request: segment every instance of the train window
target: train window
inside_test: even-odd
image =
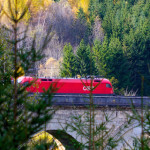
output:
[[[100,80],[94,80],[94,82],[100,82]]]
[[[48,79],[48,81],[52,81],[52,79]]]
[[[41,79],[41,81],[47,81],[47,79]]]
[[[110,84],[106,84],[106,87],[111,88],[111,85]]]
[[[25,82],[21,85],[26,86],[30,83],[27,81]]]

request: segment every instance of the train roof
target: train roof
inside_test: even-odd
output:
[[[53,78],[39,77],[24,76],[20,77],[17,79],[20,81],[24,79],[27,80],[31,80],[35,79],[43,81],[49,81],[64,82],[79,82],[84,81],[82,82],[87,82],[91,81],[91,78]],[[104,78],[94,78],[93,81],[99,83],[97,82],[106,83],[110,83],[110,81],[108,79]]]

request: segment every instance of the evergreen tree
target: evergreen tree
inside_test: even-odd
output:
[[[34,96],[30,98],[25,89],[33,83],[30,83],[25,86],[20,86],[17,81],[21,74],[21,73],[18,69],[18,65],[20,66],[27,72],[35,62],[41,59],[43,50],[51,38],[50,33],[50,28],[46,37],[43,44],[39,50],[36,46],[36,38],[32,39],[31,46],[26,49],[25,44],[26,44],[25,40],[27,36],[28,27],[27,26],[24,32],[20,31],[20,23],[25,23],[22,20],[30,6],[30,3],[22,6],[22,10],[18,11],[17,7],[18,5],[17,1],[9,1],[8,9],[11,11],[6,12],[4,9],[4,15],[6,15],[10,21],[9,28],[5,27],[8,33],[13,36],[8,39],[7,35],[3,40],[1,34],[0,47],[0,59],[3,61],[0,61],[0,149],[6,150],[10,150],[27,149],[27,143],[32,135],[43,129],[44,125],[46,126],[47,121],[51,119],[54,111],[51,107],[52,91],[52,87],[44,94],[39,98]],[[7,58],[6,56],[3,60],[3,54],[7,54]],[[7,51],[6,47],[10,47],[10,51]],[[20,42],[24,43],[19,47]],[[47,99],[45,101],[45,95],[47,95]],[[5,45],[6,42],[9,42],[8,45]],[[8,62],[9,58],[11,63]],[[3,65],[5,68],[4,70]],[[12,81],[13,76],[13,83]]]
[[[105,15],[103,19],[102,25],[108,37],[110,38],[112,33],[112,29],[114,24],[113,23],[115,10],[114,9],[114,5],[112,0],[109,0],[105,2],[106,11]]]
[[[87,22],[88,16],[84,13],[83,8],[80,7],[77,15],[78,20],[81,24],[82,26],[83,24],[83,28],[85,25],[86,29],[84,35],[82,35],[82,39],[84,39],[84,41],[86,44],[89,43],[89,39],[87,38],[91,35],[92,31],[91,33],[91,27],[89,23]]]
[[[82,21],[80,22],[84,22],[82,23],[86,22],[86,16],[83,10],[84,9],[80,7],[78,13],[77,12],[77,17]]]
[[[8,73],[11,68],[10,65],[11,67],[12,61],[11,63],[11,58],[9,57],[11,50],[12,47],[10,45],[6,39],[8,39],[8,35],[7,37],[8,32],[4,29],[6,28],[1,27],[0,30],[0,36],[1,34],[0,43],[0,65],[1,63],[0,68],[0,74]]]
[[[89,19],[91,24],[95,23],[94,22],[95,14],[95,7],[94,3],[95,5],[95,0],[90,0],[89,7],[88,11],[89,9]]]
[[[113,127],[109,128],[108,125],[114,118],[113,113],[111,114],[106,113],[108,112],[103,111],[102,114],[103,117],[101,118],[100,123],[97,122],[96,111],[96,107],[94,104],[93,91],[96,87],[92,88],[94,87],[92,86],[94,78],[91,78],[90,86],[89,91],[90,91],[89,96],[83,97],[87,103],[90,103],[85,107],[87,108],[82,114],[82,112],[78,114],[78,112],[72,115],[69,122],[67,123],[65,128],[64,129],[69,131],[72,132],[76,132],[78,139],[79,137],[82,141],[82,143],[78,143],[78,149],[82,149],[95,150],[100,149],[98,150],[110,149],[114,149],[119,141],[119,131],[113,138],[112,136],[113,128],[116,126],[111,126]],[[85,87],[86,87],[86,83],[83,83]],[[117,134],[118,138],[114,138]],[[96,85],[98,86],[100,83],[100,82]],[[74,144],[75,145],[76,145],[75,141]]]
[[[107,75],[109,78],[113,76],[114,77],[119,81],[118,89],[119,88],[123,88],[127,89],[126,88],[131,86],[129,80],[130,73],[129,70],[129,65],[127,59],[123,53],[121,42],[120,43],[119,39],[112,37],[108,47],[108,50],[107,55],[110,56],[105,58],[106,65]]]
[[[103,19],[104,15],[105,17],[106,7],[105,2],[102,2],[105,0],[90,0],[89,7],[89,20],[92,25],[93,25],[94,21],[97,16],[102,19]]]
[[[150,13],[149,12],[149,1],[141,0],[135,0],[137,1],[132,0],[128,1],[122,0],[115,1],[111,0],[105,1],[99,1],[95,7],[94,3],[97,1],[91,0],[94,2],[90,7],[91,15],[95,19],[94,13],[97,8],[102,6],[106,6],[102,9],[105,9],[105,13],[103,13],[102,12],[103,16],[99,14],[102,20],[102,26],[107,37],[108,41],[108,45],[109,49],[107,52],[107,58],[112,57],[111,54],[112,49],[109,45],[112,45],[111,40],[112,42],[112,38],[116,38],[118,39],[121,46],[120,48],[122,52],[121,56],[128,65],[128,77],[130,80],[128,87],[130,87],[129,90],[134,89],[136,92],[137,88],[139,93],[140,91],[140,87],[141,83],[140,78],[141,75],[144,75],[146,80],[149,80],[149,75],[148,68],[150,55],[149,54],[149,36],[150,30],[149,25],[150,27],[149,21],[150,23],[149,17]],[[124,87],[123,83],[121,80],[126,78],[126,74],[122,73],[122,78],[118,78],[120,87]],[[144,91],[145,95],[149,95],[149,87],[144,82]],[[100,66],[105,66],[109,62],[104,62],[107,60],[105,59],[102,60],[102,63],[105,64]],[[111,71],[111,67],[110,67],[110,71],[106,70],[107,74],[115,71]],[[113,70],[117,70],[119,68],[117,68]],[[109,74],[111,76],[115,75],[113,73],[113,75]],[[118,54],[117,52],[114,56]],[[101,60],[102,58],[104,58],[100,56]],[[108,69],[109,68],[106,67],[104,68]]]
[[[129,78],[130,75],[128,62],[126,57],[124,56],[121,44],[119,40],[120,39],[114,38],[112,37],[110,42],[109,44],[108,40],[106,36],[102,45],[101,42],[95,41],[93,49],[94,53],[94,57],[96,62],[96,65],[99,71],[100,75],[102,75],[107,78],[112,79],[114,78],[119,81],[118,82],[115,86],[114,88],[119,89],[123,88],[125,89],[131,85]],[[119,91],[114,91],[117,92],[117,95]]]
[[[95,66],[95,63],[93,59],[93,54],[89,45],[86,46],[84,42],[84,40],[81,40],[80,44],[77,50],[77,74],[80,74],[82,76],[93,75],[97,75],[98,71],[97,73],[97,70]]]
[[[101,41],[96,41],[98,40],[94,41],[93,52],[94,56],[94,60],[98,71],[100,75],[106,77],[106,75],[105,64],[102,56],[104,55],[100,54],[104,51],[102,51],[103,49],[108,50],[106,49],[107,45],[107,44],[106,45],[106,46],[104,49],[103,47],[107,42],[106,39],[105,39],[102,45]]]
[[[128,32],[129,33],[125,33],[123,39],[124,50],[127,56],[129,62],[130,76],[131,74],[130,78],[133,84],[132,85],[134,90],[138,90],[139,95],[140,94],[141,88],[141,76],[145,76],[145,80],[150,80],[149,77],[149,70],[148,66],[150,63],[150,51],[149,53],[150,45],[150,18],[149,6],[149,2],[147,1],[140,0],[132,7],[131,12],[131,13],[129,16],[130,20],[131,21],[127,23],[131,26]],[[144,82],[144,95],[149,95],[149,85]],[[135,19],[136,17],[136,21]]]
[[[63,52],[63,60],[60,75],[61,73],[61,77],[74,77],[76,74],[75,69],[76,71],[76,58],[73,52],[72,46],[70,44],[66,44],[64,47]]]

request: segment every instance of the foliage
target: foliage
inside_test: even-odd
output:
[[[85,31],[86,32],[82,35],[82,39],[80,40],[84,39],[85,44],[89,44],[88,43],[90,44],[91,43],[90,39],[91,41],[90,37],[92,33],[91,29],[91,25],[90,24],[87,20],[87,16],[84,12],[82,8],[79,8],[79,10],[77,14],[77,17],[79,21],[82,26],[86,26]]]
[[[67,123],[65,130],[69,131],[70,132],[76,132],[77,136],[78,137],[82,140],[82,144],[80,144],[80,147],[83,149],[94,150],[98,149],[102,150],[107,149],[112,149],[116,147],[117,146],[117,142],[111,135],[112,132],[114,127],[108,128],[108,124],[115,118],[112,117],[112,113],[111,115],[108,115],[104,110],[104,112],[102,111],[103,114],[100,123],[97,123],[96,112],[96,106],[94,105],[93,94],[92,95],[93,90],[101,83],[99,83],[93,88],[92,84],[93,82],[93,78],[91,78],[90,89],[90,93],[86,98],[85,102],[90,104],[86,106],[85,105],[86,109],[83,114],[74,114],[71,116],[71,120]],[[86,83],[82,82],[85,87],[86,87]]]
[[[141,106],[139,110],[134,107],[136,106],[132,105],[132,111],[133,115],[132,116],[128,115],[128,120],[136,122],[138,128],[139,126],[141,130],[140,135],[141,136],[135,137],[133,137],[134,144],[133,147],[134,149],[147,150],[149,149],[150,143],[150,110],[148,105],[144,105],[143,100],[144,84],[145,80],[144,82],[144,78],[142,75],[141,80]]]
[[[9,149],[14,149],[12,150],[18,149],[21,145],[21,149],[27,148],[26,142],[28,141],[33,134],[39,131],[43,128],[47,121],[51,120],[54,111],[51,107],[52,103],[51,101],[52,97],[51,90],[52,92],[52,87],[45,93],[40,96],[42,97],[29,96],[25,89],[31,85],[31,83],[24,87],[18,85],[17,80],[20,75],[18,71],[18,65],[22,67],[26,73],[32,67],[35,62],[40,60],[43,57],[42,52],[47,44],[51,38],[51,28],[47,31],[47,35],[44,40],[44,43],[41,45],[39,50],[36,46],[36,34],[31,42],[30,48],[25,47],[27,35],[28,27],[25,28],[23,32],[20,29],[21,24],[26,13],[30,6],[30,2],[23,6],[21,10],[17,7],[20,3],[16,1],[13,2],[8,0],[9,4],[8,9],[10,10],[6,12],[5,7],[3,10],[4,14],[8,17],[9,21],[9,28],[5,27],[6,31],[1,28],[2,32],[0,33],[8,33],[9,37],[2,35],[3,39],[1,37],[1,43],[0,52],[2,55],[0,63],[1,68],[0,69],[0,149],[6,150]],[[21,46],[18,44],[23,43]],[[2,57],[6,55],[8,57]],[[47,99],[44,98],[47,96]],[[9,47],[9,49],[5,48]],[[2,68],[5,67],[6,69]]]
[[[148,50],[150,45],[146,43],[148,42],[149,44],[149,37],[150,37],[149,33],[150,33],[148,21],[149,19],[148,15],[149,15],[148,9],[149,7],[148,1],[139,0],[133,5],[128,4],[127,2],[123,1],[123,3],[118,3],[111,8],[112,13],[107,13],[103,23],[104,29],[108,29],[110,30],[106,30],[108,34],[109,38],[111,34],[115,34],[122,42],[123,53],[124,53],[128,61],[128,67],[129,67],[128,71],[131,85],[130,84],[130,89],[133,88],[135,92],[136,90],[140,91],[141,83],[140,78],[140,74],[145,76],[146,78],[148,75],[148,69],[147,65],[149,64],[149,58],[150,58]],[[145,95],[148,95],[147,88],[148,90],[148,86],[146,86],[144,91]],[[110,23],[107,22],[108,18],[106,17],[109,16],[112,18]]]
[[[89,0],[80,0],[78,6],[78,8],[83,8],[84,13],[87,15],[88,15],[88,12]]]
[[[63,54],[63,59],[61,71],[60,73],[62,77],[75,77],[76,73],[75,71],[76,69],[76,58],[73,52],[72,46],[70,44],[66,44],[64,47]]]
[[[0,36],[1,34],[0,43],[0,65],[1,63],[0,68],[0,74],[3,74],[9,72],[9,71],[11,67],[11,59],[7,56],[9,56],[11,51],[9,50],[11,50],[11,46],[9,45],[8,44],[8,40],[7,42],[8,37],[8,33],[5,28],[2,28],[1,26],[0,31]]]
[[[147,80],[149,79],[148,70],[148,66],[150,58],[149,53],[149,49],[150,26],[149,21],[150,23],[149,16],[150,14],[148,10],[150,6],[148,1],[141,0],[133,1],[127,1],[123,0],[113,1],[114,0],[102,1],[92,0],[89,7],[91,22],[94,22],[98,15],[102,21],[102,26],[106,35],[102,44],[103,46],[105,43],[105,50],[101,49],[100,57],[99,60],[102,61],[100,67],[104,69],[107,78],[115,77],[118,81],[118,88],[129,88],[129,90],[134,89],[132,90],[137,91],[139,95],[141,81],[139,76],[144,75]],[[149,88],[145,82],[144,87],[144,95],[149,95]],[[114,63],[119,63],[120,61],[121,66]],[[100,64],[98,61],[97,64]],[[103,53],[108,53],[106,54]]]
[[[96,66],[100,72],[98,74],[105,74],[107,78],[115,77],[118,81],[118,88],[122,87],[126,89],[128,87],[129,91],[133,89],[134,91],[138,91],[138,95],[140,90],[140,76],[144,74],[145,79],[149,80],[148,70],[149,60],[149,40],[150,34],[149,5],[149,0],[128,0],[130,1],[122,0],[95,0],[85,1],[84,2],[88,8],[87,14],[82,6],[81,8],[79,4],[83,2],[83,1],[77,0],[69,0],[67,1],[60,1],[56,3],[52,3],[46,11],[40,15],[42,19],[34,17],[33,26],[37,23],[41,25],[46,24],[45,29],[46,29],[48,24],[53,24],[53,29],[56,33],[55,37],[52,41],[51,45],[48,46],[46,54],[49,57],[54,57],[59,60],[65,43],[71,43],[71,44],[76,54],[76,49],[82,38],[86,44],[92,46],[95,40],[101,41],[101,45],[105,45],[105,49],[107,49],[107,54],[110,59],[113,60],[111,54],[112,50],[111,45],[113,48],[117,47],[117,53],[113,53],[113,57],[118,54],[123,60],[123,64],[126,66],[119,67],[113,63],[112,72],[111,71],[111,66],[105,58],[100,65],[100,61],[95,63],[100,66]],[[149,95],[149,87],[145,82],[144,95]],[[124,82],[127,78],[127,73],[123,73],[128,71],[128,80],[125,86]],[[120,48],[116,45],[112,42],[119,42]],[[106,64],[108,65],[108,70],[105,70]],[[114,76],[114,70],[118,70],[117,71]],[[117,74],[118,71],[120,74],[120,78]],[[76,13],[73,13],[76,8]],[[123,72],[123,67],[125,68]],[[46,33],[46,30],[43,32]]]
[[[32,0],[32,3],[30,5],[30,9],[27,9],[25,15],[24,13],[23,17],[26,22],[30,19],[30,17],[36,14],[41,10],[43,10],[47,7],[52,3],[52,0]],[[5,24],[6,22],[6,20],[11,21],[7,19],[9,18],[6,17],[9,17],[4,15],[6,15],[5,12],[10,13],[12,13],[10,12],[11,10],[14,15],[15,14],[14,9],[15,11],[15,1],[13,0],[4,0],[6,1],[1,0],[1,7],[2,5],[4,9],[2,10],[1,14],[4,14],[2,19],[5,19]],[[30,3],[30,0],[19,0],[17,1],[18,17],[21,15],[25,8],[21,6],[25,6]],[[8,3],[11,3],[11,9],[10,11],[9,6],[10,4]]]
[[[128,64],[126,59],[122,51],[122,48],[119,39],[115,38],[111,38],[111,40],[109,44],[108,45],[108,41],[105,37],[103,44],[101,44],[101,42],[96,41],[93,47],[94,56],[96,63],[98,69],[100,74],[110,79],[110,78],[114,77],[118,82],[119,83],[115,85],[115,88],[122,89],[120,88],[124,88],[129,85],[128,70]],[[117,67],[117,72],[116,70]]]
[[[77,17],[82,21],[80,22],[84,22],[82,23],[86,22],[86,16],[82,8],[79,8],[79,13],[78,11]]]
[[[28,146],[27,150],[36,150],[38,149],[42,150],[49,149],[51,146],[51,149],[56,150],[58,149],[57,145],[54,140],[53,136],[48,133],[44,131],[40,132],[34,135],[31,139],[27,144]],[[53,142],[53,147],[52,145]]]
[[[122,93],[119,93],[120,91],[117,86],[118,86],[118,81],[115,77],[111,77],[110,80],[111,83],[113,87],[114,93],[117,95]]]
[[[93,75],[97,75],[97,70],[95,66],[95,63],[93,59],[93,55],[91,51],[91,49],[89,45],[87,46],[85,45],[84,40],[81,40],[80,44],[77,50],[77,74],[81,75],[82,76]]]
[[[74,13],[78,13],[78,12],[81,7],[86,15],[88,14],[88,10],[89,0],[68,0],[68,1],[72,8],[74,12]]]
[[[107,76],[109,77],[110,75],[116,78],[119,82],[121,86],[118,85],[118,89],[119,87],[120,89],[128,86],[129,84],[129,80],[128,63],[126,58],[123,53],[121,44],[119,40],[120,39],[114,38],[109,39],[111,40],[108,47],[108,50],[105,55],[104,58],[106,66],[105,70],[107,71]],[[108,56],[110,57],[107,57]],[[118,68],[120,69],[117,69]]]
[[[76,56],[74,55],[72,47],[70,44],[66,44],[64,48],[64,55],[62,65],[61,72],[61,76],[63,77],[67,76],[68,77],[75,77],[76,75],[80,75],[84,77],[86,77],[88,75],[97,75],[97,67],[96,69],[95,64],[92,53],[90,52],[90,48],[89,44],[88,46],[85,45],[84,40],[81,40],[80,45],[77,50],[77,52]]]

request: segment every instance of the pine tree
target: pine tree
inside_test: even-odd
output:
[[[98,68],[100,75],[102,75],[105,77],[110,79],[113,78],[117,79],[118,81],[117,86],[116,84],[114,88],[120,89],[124,88],[125,90],[128,86],[128,89],[131,85],[129,78],[130,74],[129,70],[129,66],[128,61],[123,52],[121,44],[122,43],[118,40],[120,39],[114,38],[112,36],[110,43],[109,42],[106,36],[104,39],[104,41],[102,45],[101,42],[95,41],[93,49],[94,52],[94,56],[97,68]],[[115,93],[118,92],[120,91],[115,91]]]
[[[77,74],[80,74],[82,76],[93,75],[97,75],[97,70],[95,66],[95,63],[93,59],[93,54],[89,45],[86,46],[84,42],[84,40],[81,40],[80,44],[77,50]]]
[[[43,129],[44,125],[46,126],[47,121],[51,119],[54,111],[51,107],[51,102],[52,96],[51,92],[52,88],[51,88],[45,93],[41,97],[29,96],[25,89],[31,85],[31,83],[25,86],[20,86],[17,81],[17,80],[20,75],[20,70],[18,73],[18,65],[22,67],[26,73],[31,68],[34,63],[42,58],[42,52],[48,42],[51,38],[50,32],[50,28],[46,37],[45,38],[43,45],[41,45],[39,50],[36,46],[36,38],[33,38],[30,47],[26,48],[25,44],[26,44],[25,40],[27,36],[28,27],[25,28],[24,32],[20,31],[20,26],[25,15],[30,6],[30,3],[23,5],[22,11],[18,11],[18,5],[17,1],[8,1],[9,3],[8,7],[10,11],[3,10],[4,14],[8,17],[9,21],[9,27],[5,27],[6,31],[2,29],[2,31],[9,33],[10,37],[5,37],[5,39],[1,38],[5,36],[1,36],[0,45],[0,53],[7,54],[8,59],[3,59],[4,54],[0,56],[1,61],[0,62],[0,136],[0,149],[6,150],[11,149],[15,150],[20,149],[27,149],[27,143],[32,135]],[[7,51],[6,47],[10,47],[9,51]],[[19,47],[20,42],[24,43]],[[5,46],[4,43],[8,43],[9,44]],[[3,66],[5,66],[5,70],[3,70]],[[45,95],[47,95],[47,99],[45,99]],[[10,58],[10,64],[8,61]],[[13,82],[11,81],[13,77]]]
[[[94,41],[93,52],[94,56],[94,60],[98,71],[100,73],[98,74],[105,77],[106,76],[105,65],[105,64],[102,58],[103,55],[100,53],[104,52],[101,50],[103,50],[103,46],[106,45],[104,43],[106,43],[106,39],[105,38],[104,42],[102,45],[101,41],[96,41],[98,40]]]
[[[146,80],[149,80],[149,75],[148,68],[150,55],[149,50],[149,32],[150,34],[149,27],[149,17],[150,13],[149,12],[149,2],[144,0],[138,0],[134,1],[130,0],[130,1],[121,0],[115,1],[111,0],[105,1],[99,1],[95,7],[96,0],[95,0],[93,4],[91,4],[90,9],[90,10],[94,20],[96,16],[93,16],[97,13],[92,13],[98,10],[96,9],[103,8],[99,12],[103,11],[101,12],[103,13],[98,14],[102,21],[102,26],[104,30],[105,36],[107,36],[108,42],[108,46],[111,41],[113,37],[118,39],[120,44],[121,44],[123,55],[123,59],[128,62],[128,76],[130,80],[128,87],[130,87],[129,90],[133,89],[134,91],[138,90],[138,92],[140,91],[140,87],[141,81],[140,82],[141,75],[144,75]],[[144,83],[144,91],[145,95],[149,95],[149,86]],[[119,85],[120,87],[124,87],[123,82],[119,80]],[[122,78],[126,79],[126,73],[123,75],[122,73]],[[111,56],[111,52],[107,53],[107,57]],[[106,63],[104,58],[103,63],[104,64],[108,64]],[[110,51],[112,50],[107,50]]]
[[[89,37],[91,34],[91,27],[89,23],[87,22],[88,18],[88,16],[84,13],[83,8],[80,7],[78,12],[77,15],[78,20],[83,27],[85,26],[86,27],[85,30],[84,34],[80,36],[82,36],[81,40],[82,39],[84,39],[84,41],[86,44],[90,42]]]
[[[0,65],[1,63],[0,68],[0,73],[3,73],[1,74],[9,72],[10,68],[12,61],[11,63],[11,58],[9,56],[11,51],[10,51],[12,47],[10,45],[6,39],[8,39],[8,35],[7,37],[8,32],[4,29],[6,28],[1,27],[0,30],[0,36],[1,34],[0,43]]]
[[[111,115],[107,114],[108,113],[104,111],[102,117],[103,115],[102,121],[101,119],[100,123],[97,123],[96,112],[96,107],[94,104],[93,94],[93,90],[97,87],[92,88],[94,87],[92,86],[94,78],[92,76],[91,80],[90,85],[90,92],[88,96],[84,97],[86,102],[86,103],[90,103],[86,106],[87,111],[86,109],[83,113],[79,113],[78,115],[78,112],[72,115],[69,122],[67,123],[65,128],[63,129],[66,130],[67,130],[71,132],[76,132],[78,139],[79,137],[82,141],[82,143],[78,143],[78,149],[82,149],[95,150],[100,149],[98,150],[110,149],[114,149],[117,145],[117,143],[119,140],[118,141],[111,135],[114,127],[110,128],[107,127],[108,125],[114,118],[112,114]],[[85,84],[83,81],[83,85],[86,86]],[[96,85],[98,86],[100,83],[100,82]],[[76,144],[75,141],[74,144]]]
[[[76,60],[75,56],[73,52],[72,46],[70,44],[66,44],[64,47],[63,52],[63,60],[60,74],[61,74],[62,77],[74,77],[76,74],[75,69],[76,71]]]
[[[107,66],[106,64],[107,75],[110,79],[110,75],[111,77],[115,77],[118,80],[120,84],[119,83],[118,88],[125,88],[130,87],[129,76],[130,76],[129,69],[129,65],[127,59],[123,53],[122,47],[121,45],[121,41],[120,43],[119,39],[115,38],[111,38],[111,40],[108,47],[108,50],[107,55],[110,56],[105,58],[105,59]]]
[[[81,21],[82,23],[86,22],[86,16],[83,10],[84,9],[80,7],[78,13],[77,12],[77,16]]]
[[[127,33],[125,33],[123,39],[123,43],[125,50],[129,62],[130,76],[131,74],[130,78],[132,82],[132,86],[134,90],[138,90],[139,95],[140,94],[141,88],[141,76],[144,76],[147,81],[149,82],[150,78],[149,77],[149,69],[148,65],[150,64],[150,51],[149,53],[150,45],[150,37],[150,14],[148,10],[149,9],[149,5],[148,1],[139,0],[135,5],[131,7],[131,11],[129,16],[129,20],[128,23],[130,27]],[[149,88],[150,88],[146,81],[145,83],[144,81],[144,95],[149,95]],[[135,20],[136,17],[136,22]]]

